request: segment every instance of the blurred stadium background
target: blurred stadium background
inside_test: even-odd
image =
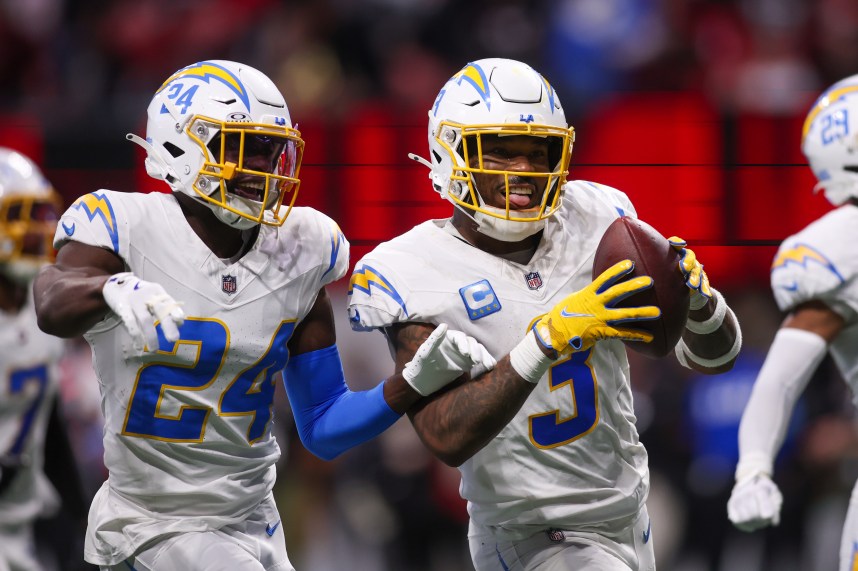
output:
[[[450,207],[432,192],[424,168],[406,159],[406,152],[426,153],[426,112],[445,80],[468,61],[485,57],[510,57],[528,62],[554,83],[577,134],[571,178],[594,180],[622,189],[633,199],[640,216],[665,234],[684,236],[702,259],[713,283],[725,293],[742,322],[747,345],[733,373],[700,380],[668,360],[651,362],[632,355],[639,428],[651,456],[652,490],[649,506],[661,571],[835,570],[840,527],[858,467],[858,447],[850,395],[829,363],[820,368],[797,412],[775,476],[786,498],[780,527],[748,536],[731,528],[725,515],[736,458],[736,429],[753,380],[781,318],[768,290],[768,268],[778,243],[830,208],[824,198],[811,192],[814,180],[799,149],[801,124],[809,106],[824,87],[858,71],[858,3],[851,0],[303,0],[0,0],[0,144],[23,151],[41,165],[66,202],[97,189],[164,191],[142,171],[142,152],[123,138],[128,131],[143,134],[147,102],[163,80],[176,69],[202,59],[234,59],[261,69],[279,85],[307,143],[298,203],[320,209],[338,221],[352,244],[352,263],[374,246],[427,218],[448,216]],[[284,452],[276,490],[292,559],[300,570],[432,571],[468,569],[465,508],[457,493],[458,473],[429,457],[406,422],[332,463],[321,462],[302,450],[281,390],[277,427]],[[70,342],[62,390],[65,413],[88,499],[103,479],[99,401],[85,344]],[[352,387],[371,387],[392,369],[381,335],[351,333],[345,314],[345,283],[334,288],[341,348]],[[64,543],[54,567],[80,570],[79,534],[48,534],[46,543]]]

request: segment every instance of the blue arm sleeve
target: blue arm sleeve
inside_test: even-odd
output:
[[[284,372],[284,383],[302,443],[312,453],[325,460],[330,460],[343,452],[376,436],[392,425],[401,416],[389,407],[383,396],[384,382],[369,391],[352,391],[347,387],[337,346],[333,345],[327,348],[291,357]]]

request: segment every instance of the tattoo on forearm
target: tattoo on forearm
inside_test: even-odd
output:
[[[415,426],[426,435],[437,435],[439,439],[448,442],[453,441],[470,449],[479,448],[492,438],[513,418],[535,386],[522,380],[509,364],[509,358],[501,360],[494,369],[477,379],[467,382],[439,395],[415,417]]]

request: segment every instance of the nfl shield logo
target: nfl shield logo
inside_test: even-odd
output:
[[[236,276],[230,275],[222,275],[222,291],[228,294],[234,294],[237,290],[237,280]]]
[[[532,272],[524,275],[529,289],[534,290],[538,290],[543,284],[540,274],[537,272]]]

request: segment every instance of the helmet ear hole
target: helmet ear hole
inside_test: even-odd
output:
[[[181,156],[185,153],[181,148],[174,144],[168,141],[163,143],[163,147],[168,151],[173,158],[177,158]]]

